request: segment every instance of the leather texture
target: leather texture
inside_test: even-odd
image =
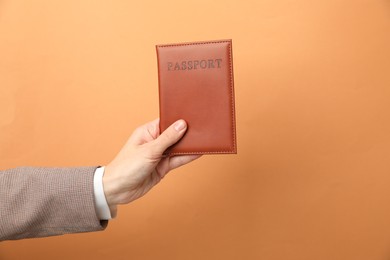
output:
[[[13,240],[25,238],[31,238],[42,237],[72,233],[97,231],[104,230],[108,222],[99,220],[96,214],[94,201],[93,178],[96,167],[53,168],[31,167],[20,167],[13,169],[0,171],[0,241],[5,240]]]
[[[160,45],[156,46],[158,64],[159,86],[160,121],[160,131],[162,132],[178,119],[184,119],[188,125],[187,133],[179,142],[166,151],[167,155],[190,154],[222,154],[237,153],[236,137],[235,108],[232,51],[232,40],[220,40],[218,41],[198,42]]]

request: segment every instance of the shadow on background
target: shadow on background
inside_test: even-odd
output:
[[[4,251],[6,247],[6,242],[4,241],[0,241],[0,260],[6,260],[6,258],[3,253],[3,249]],[[0,6],[1,8],[1,4]]]
[[[0,260],[5,260],[3,256],[2,257],[2,252],[3,242],[0,242]]]

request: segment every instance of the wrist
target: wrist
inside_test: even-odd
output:
[[[103,176],[103,188],[107,203],[111,212],[112,217],[115,217],[117,213],[117,206],[119,203],[117,197],[118,191],[118,187],[116,179],[112,177],[111,170],[110,166],[106,166],[105,169],[105,173]]]

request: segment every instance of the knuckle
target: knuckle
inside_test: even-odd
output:
[[[137,134],[142,133],[142,127],[138,127],[134,129],[136,130],[133,131],[133,134]]]
[[[156,138],[158,136],[158,132],[155,126],[154,126],[150,124],[148,126],[147,124],[146,130],[148,131],[149,135],[153,137],[154,138]]]
[[[149,158],[154,158],[160,155],[161,154],[161,150],[159,144],[155,142],[150,142],[152,143],[149,143],[142,148],[144,148],[143,151],[144,156],[148,157]]]
[[[172,134],[168,131],[166,131],[162,136],[161,134],[161,138],[162,138],[164,142],[170,141],[172,138]]]

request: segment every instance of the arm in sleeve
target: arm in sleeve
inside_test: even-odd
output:
[[[94,174],[97,167],[57,168],[43,168],[22,167],[3,171],[0,171],[0,240],[12,240],[26,238],[51,236],[72,233],[96,231],[104,230],[107,225],[107,221],[102,221],[97,217],[94,198]]]

